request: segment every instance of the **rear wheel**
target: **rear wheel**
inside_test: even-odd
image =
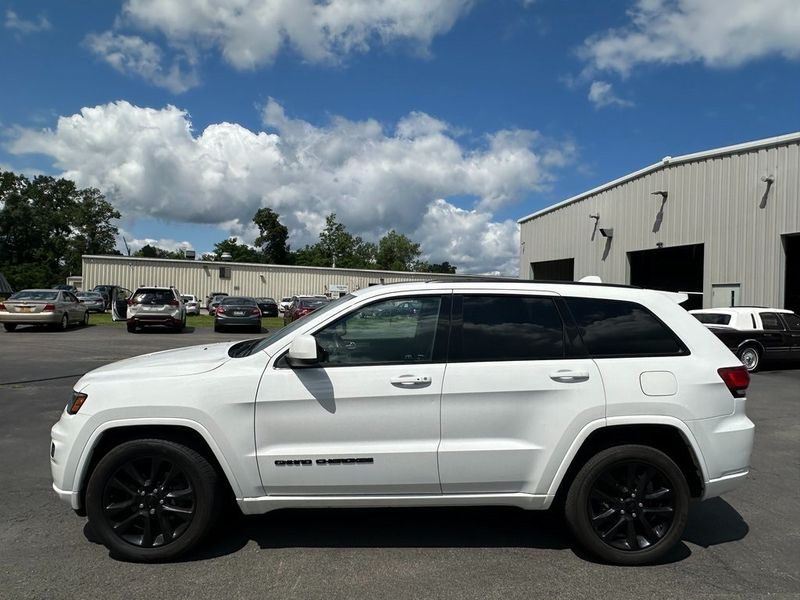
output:
[[[137,329],[136,325],[133,323],[128,322],[126,326],[129,333],[136,333]]]
[[[57,327],[57,329],[61,331],[65,331],[68,329],[69,325],[69,319],[67,314],[65,313],[62,318],[61,321]]]
[[[567,520],[575,536],[582,546],[599,558],[610,563],[633,565],[652,563],[664,557],[682,537],[688,515],[689,495],[688,486],[680,469],[666,454],[649,446],[625,445],[603,450],[590,459],[578,472],[568,492],[565,509]]]
[[[5,323],[3,326],[6,331],[11,332],[15,331],[17,327],[17,324],[11,323]]]
[[[754,372],[758,370],[760,362],[760,352],[754,346],[747,346],[738,351],[737,356],[746,368],[748,372]]]
[[[162,561],[174,558],[193,548],[209,530],[216,515],[218,503],[218,477],[212,465],[201,455],[191,448],[167,440],[144,439],[126,442],[116,447],[101,459],[90,478],[86,494],[86,509],[92,528],[113,554],[123,559],[140,562]]]
[[[89,311],[87,310],[84,315],[84,317],[82,321],[82,326],[85,327],[89,325]]]

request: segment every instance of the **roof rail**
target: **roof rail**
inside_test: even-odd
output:
[[[507,283],[530,284],[530,283],[543,284],[587,286],[609,287],[635,289],[642,289],[641,286],[637,286],[625,284],[617,284],[601,282],[583,281],[547,280],[526,280],[507,277],[478,276],[470,277],[466,276],[464,277],[456,277],[445,279],[435,279],[427,280],[426,283],[474,282],[478,283],[487,282],[498,282]]]

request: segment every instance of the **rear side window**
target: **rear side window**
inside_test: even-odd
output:
[[[718,313],[693,313],[693,316],[702,323],[713,325],[728,325],[731,320],[731,316],[726,314]]]
[[[565,349],[563,322],[553,300],[549,298],[502,295],[478,295],[462,297],[462,315],[460,331],[456,330],[449,359],[453,362],[502,361],[516,361],[563,358]]]
[[[777,313],[773,313],[761,312],[760,315],[762,321],[763,329],[766,330],[775,330],[780,331],[785,330],[779,319]]]
[[[634,302],[587,298],[565,298],[589,354],[595,357],[658,356],[688,354],[688,351],[672,331],[646,308]]]

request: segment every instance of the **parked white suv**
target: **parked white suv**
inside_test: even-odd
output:
[[[511,282],[415,283],[368,287],[344,297],[262,339],[185,348],[128,359],[87,373],[78,383],[59,422],[52,428],[51,463],[55,492],[75,510],[87,513],[96,535],[119,557],[140,561],[168,560],[194,547],[211,526],[222,499],[232,494],[243,513],[252,514],[288,507],[509,505],[536,510],[564,504],[568,524],[580,543],[599,558],[624,565],[655,562],[682,538],[691,498],[711,498],[738,486],[748,474],[754,426],[744,413],[749,373],[718,339],[663,292],[592,284],[546,284]],[[416,310],[393,310],[412,303]]]

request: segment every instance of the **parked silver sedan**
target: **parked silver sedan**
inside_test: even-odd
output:
[[[104,313],[106,307],[105,298],[98,292],[90,291],[88,292],[79,292],[75,294],[79,301],[86,306],[89,312],[93,312]]]
[[[79,302],[75,295],[67,291],[38,289],[21,290],[13,294],[6,300],[0,303],[0,322],[7,331],[14,331],[18,325],[46,325],[61,330],[66,330],[70,324],[78,324],[87,325],[89,320],[89,313],[87,307]]]

